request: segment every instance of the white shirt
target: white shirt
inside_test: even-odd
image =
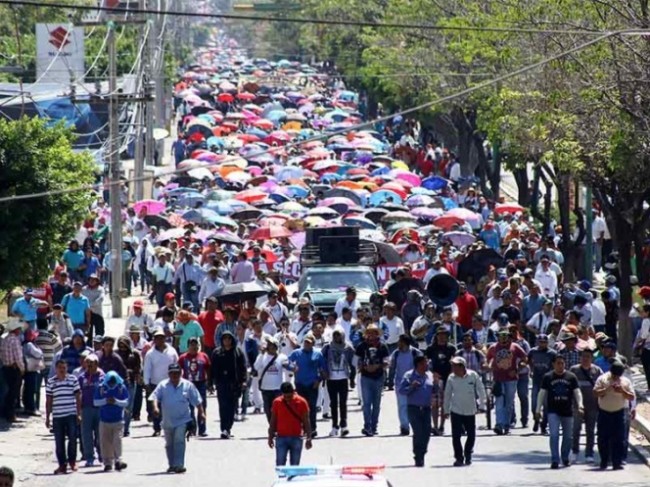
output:
[[[553,315],[545,315],[543,311],[539,311],[532,316],[530,320],[526,324],[526,326],[536,330],[541,334],[545,334],[549,322],[553,319]]]
[[[603,239],[606,240],[612,239],[605,220],[601,215],[594,218],[592,224],[592,228],[593,240],[596,241],[603,233]]]
[[[313,324],[311,320],[305,323],[298,319],[296,319],[291,323],[289,331],[295,334],[297,338],[299,343],[301,344],[305,337],[311,330]]]
[[[287,361],[286,355],[279,353],[273,364],[267,367],[268,364],[272,361],[273,357],[267,353],[259,354],[254,364],[254,368],[261,379],[259,386],[259,389],[263,391],[278,391],[283,381],[283,369]],[[262,378],[262,373],[267,369],[263,376]]]
[[[223,290],[226,284],[224,280],[218,277],[213,280],[210,276],[206,276],[201,285],[199,296],[199,303],[203,303],[206,298],[213,296],[218,296]]]
[[[487,322],[491,320],[492,315],[496,309],[502,306],[503,302],[501,298],[496,298],[492,297],[487,299],[484,305],[483,312],[483,320]]]
[[[591,326],[600,325],[605,325],[606,321],[605,319],[606,315],[606,310],[604,302],[600,299],[594,299],[591,304]]]
[[[429,268],[426,273],[423,279],[423,283],[425,288],[427,287],[430,280],[434,277],[439,274],[448,274],[448,273],[447,269],[441,266],[437,271],[434,267]]]
[[[151,316],[144,312],[139,316],[133,314],[128,317],[125,324],[125,334],[129,335],[131,326],[137,326],[141,332],[151,332],[154,326],[154,321]]]
[[[458,181],[461,177],[461,170],[460,163],[453,163],[450,169],[449,179],[454,182]]]
[[[178,355],[175,349],[167,344],[164,350],[160,351],[154,347],[149,350],[145,356],[143,372],[143,378],[146,385],[151,384],[156,385],[163,380],[168,378],[168,368],[170,364],[178,362]]]
[[[337,317],[341,317],[343,308],[349,308],[352,312],[352,318],[356,318],[357,311],[360,306],[359,302],[356,298],[351,302],[347,301],[346,296],[337,300],[334,311],[337,313]]]
[[[279,324],[283,316],[289,317],[288,310],[285,305],[277,301],[275,305],[271,305],[268,300],[261,308],[262,311],[266,311],[272,318],[276,324]]]
[[[162,266],[158,263],[152,267],[151,271],[153,276],[154,283],[161,281],[163,281],[167,284],[172,284],[175,272],[174,268],[171,263],[167,262]]]
[[[349,340],[351,330],[352,326],[356,324],[356,319],[353,318],[353,319],[349,321],[346,321],[341,317],[336,320],[336,325],[341,327],[343,330],[347,339]]]
[[[404,333],[404,328],[403,321],[398,316],[394,316],[390,321],[386,316],[382,316],[379,321],[379,325],[382,330],[385,328],[388,330],[388,335],[386,339],[386,344],[392,345],[397,343],[400,335]]]
[[[283,354],[287,356],[295,350],[289,338],[291,338],[299,343],[296,334],[289,331],[288,336],[284,336],[282,332],[275,333],[275,338],[279,344],[279,353]]]
[[[544,296],[552,298],[557,294],[557,275],[549,268],[546,272],[542,269],[538,269],[535,275],[535,279],[540,282],[541,286],[541,290]]]

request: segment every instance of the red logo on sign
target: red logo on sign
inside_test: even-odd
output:
[[[64,27],[58,27],[50,33],[50,38],[49,43],[51,44],[59,50],[71,43],[70,42],[69,37],[69,33]]]

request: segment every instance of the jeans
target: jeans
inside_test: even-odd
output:
[[[68,463],[72,464],[76,464],[77,438],[77,419],[76,415],[71,415],[59,418],[54,418],[52,422],[55,440],[55,445],[56,455],[59,466],[64,466]],[[66,437],[68,441],[66,449]]]
[[[347,428],[347,409],[348,387],[348,379],[342,379],[338,380],[327,380],[327,388],[330,399],[332,419],[332,427],[336,428],[340,427]],[[340,423],[339,420],[339,411],[340,413]]]
[[[127,385],[129,401],[128,404],[124,411],[124,427],[123,436],[129,436],[130,432],[130,426],[133,415],[133,408],[135,400],[135,395],[136,385],[132,384]]]
[[[536,412],[537,406],[537,399],[541,386],[541,382],[537,384],[534,380],[532,385],[531,400],[531,410],[533,414]],[[543,429],[547,427],[548,421],[548,416],[546,408],[544,404],[542,411],[541,425]]]
[[[159,308],[163,308],[165,303],[164,298],[165,294],[173,292],[173,285],[170,283],[168,284],[163,281],[160,281],[155,284],[155,290],[156,302]]]
[[[40,387],[40,372],[32,371],[34,372],[25,372],[23,379],[23,403],[24,409],[28,412],[34,412],[36,409],[36,390],[39,385]]]
[[[131,413],[132,419],[140,420],[140,418],[143,402],[143,387],[141,384],[137,384],[135,388],[134,394],[133,396],[134,398],[132,414]]]
[[[496,398],[495,403],[496,426],[500,427],[504,429],[509,429],[510,425],[510,422],[514,408],[515,394],[516,394],[518,381],[509,381],[501,382],[502,394]]]
[[[614,412],[608,412],[600,409],[598,413],[597,426],[598,424],[598,448],[601,460],[600,461],[600,466],[607,466],[610,460],[614,468],[620,467],[623,459],[625,424],[624,409]]]
[[[360,380],[363,405],[364,428],[366,431],[373,432],[377,430],[381,404],[381,398],[384,385],[384,377],[383,374],[378,379],[362,376]]]
[[[207,415],[207,381],[200,381],[198,382],[193,382],[199,393],[201,397],[204,410]],[[192,417],[196,420],[198,427],[198,434],[200,435],[206,433],[207,429],[205,417],[204,419],[198,419],[195,415],[195,408],[192,406],[190,406]]]
[[[309,408],[309,414],[310,422],[312,433],[317,431],[317,405],[319,390],[319,388],[314,388],[313,385],[308,385],[296,384],[296,392],[308,402]]]
[[[233,427],[237,405],[238,398],[235,393],[231,384],[217,384],[216,389],[219,408],[220,424],[221,431],[225,431],[230,432]]]
[[[89,335],[91,339],[95,336],[100,335],[98,336],[103,336],[105,332],[105,324],[103,316],[100,314],[95,313],[91,313],[90,320],[91,328],[91,332]],[[89,345],[92,346],[92,344]]]
[[[571,451],[573,431],[573,416],[561,416],[555,413],[548,413],[549,429],[549,441],[551,453],[551,462],[560,464],[560,458],[563,462],[569,460],[569,455]],[[562,430],[562,441],[560,449],[560,427]]]
[[[16,405],[20,395],[21,379],[20,369],[14,367],[2,366],[2,372],[6,389],[5,396],[4,395],[3,414],[8,421],[16,417]]]
[[[462,461],[471,459],[475,443],[476,433],[476,423],[474,415],[462,415],[451,412],[450,416],[451,420],[452,441],[455,459]],[[464,431],[467,435],[467,439],[463,448],[461,440]]]
[[[598,415],[598,410],[596,405],[595,407],[585,408],[582,416],[578,411],[574,411],[573,436],[573,440],[572,451],[576,454],[578,454],[580,449],[580,437],[583,421],[585,426],[586,445],[585,450],[585,457],[594,457],[595,431]]]
[[[94,460],[94,452],[96,447],[98,453],[98,457],[101,457],[99,434],[100,417],[99,408],[89,406],[91,407],[83,407],[81,413],[82,418],[81,423],[81,432],[83,460],[88,461]]]
[[[179,426],[170,428],[164,428],[165,449],[169,467],[184,467],[186,443],[186,434],[187,428],[185,424]]]
[[[147,268],[146,264],[140,263],[138,268],[139,270],[141,285],[141,290],[144,294],[144,291],[149,292],[151,285],[151,278]]]
[[[408,411],[409,422],[413,431],[412,443],[413,447],[414,459],[418,462],[423,461],[427,451],[431,433],[431,408],[411,405],[408,405],[407,411]]]
[[[276,466],[282,466],[286,465],[287,457],[289,455],[290,466],[300,465],[301,454],[303,445],[301,437],[276,437]]]
[[[400,429],[405,430],[409,430],[408,406],[407,402],[408,396],[396,392],[397,405],[398,409],[398,416],[400,425]]]
[[[182,293],[183,303],[192,302],[194,312],[199,313],[200,311],[199,298],[199,294],[198,287],[196,291],[191,291],[183,285]]]
[[[264,411],[268,421],[270,424],[272,404],[275,399],[281,395],[280,390],[267,390],[269,391],[262,390],[263,406]]]
[[[386,384],[389,388],[393,388],[395,383],[394,384],[395,374],[395,367],[390,367],[388,372],[388,376],[386,380]],[[398,345],[399,344],[396,343],[392,344],[387,344],[387,347],[389,351],[389,356],[391,356],[393,352],[397,349]]]
[[[529,374],[520,374],[517,383],[517,389],[516,394],[519,399],[520,403],[520,409],[521,419],[522,423],[527,424],[529,416],[529,399],[528,395],[529,379],[530,378]],[[511,423],[516,423],[517,418],[515,409],[513,403],[513,408],[512,412]]]

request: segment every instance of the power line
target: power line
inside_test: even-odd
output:
[[[495,85],[564,58],[572,54],[585,49],[613,36],[626,35],[637,31],[617,31],[607,33],[554,55],[545,58],[539,61],[457,92],[407,109],[400,110],[391,114],[369,121],[363,122],[341,130],[320,134],[302,141],[289,143],[284,148],[298,147],[303,144],[314,141],[318,141],[368,127],[380,122],[388,121],[399,115],[406,115],[466,96],[475,92]],[[78,187],[30,194],[4,197],[0,198],[0,203],[38,198],[82,191],[95,190],[98,185],[87,185]],[[185,168],[180,170],[175,170],[153,176],[152,175],[126,179],[125,182],[145,181],[158,177],[165,177],[185,173],[194,168]],[[277,150],[276,146],[256,153],[255,155],[272,154]],[[232,156],[218,162],[222,164],[232,160],[242,159],[240,156]]]
[[[537,34],[577,35],[597,36],[619,32],[617,31],[599,31],[583,29],[568,30],[564,29],[535,29],[519,27],[492,27],[443,25],[375,22],[350,20],[340,20],[294,17],[266,16],[253,16],[236,14],[206,13],[162,10],[158,9],[130,8],[112,8],[108,7],[57,3],[46,3],[47,7],[52,8],[81,10],[82,11],[105,12],[116,14],[124,13],[139,14],[166,15],[191,18],[233,20],[260,22],[279,22],[324,25],[335,25],[361,27],[446,31]],[[0,4],[7,4],[40,7],[46,6],[41,2],[30,0],[0,0]],[[648,32],[640,30],[637,32]]]

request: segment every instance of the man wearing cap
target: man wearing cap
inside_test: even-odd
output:
[[[478,412],[483,410],[485,406],[486,394],[481,378],[477,372],[467,369],[467,364],[464,358],[458,356],[451,359],[452,373],[449,377],[445,386],[443,408],[445,417],[450,417],[455,461],[454,466],[470,465],[471,463],[476,434],[476,422],[475,417]],[[465,433],[468,437],[463,448],[461,441],[461,436]]]
[[[82,290],[82,294],[88,299],[90,310],[90,322],[91,328],[90,335],[104,335],[105,331],[105,327],[103,315],[104,289],[101,285],[99,277],[94,272],[88,276],[87,284]]]
[[[141,333],[148,335],[150,334],[154,327],[154,321],[148,313],[144,312],[144,302],[140,299],[138,299],[133,302],[132,308],[132,312],[128,317],[125,324],[125,333],[130,333],[131,328],[137,327]]]
[[[580,353],[581,360],[580,364],[571,367],[570,371],[576,375],[582,395],[583,401],[583,414],[574,408],[572,456],[571,461],[576,462],[580,448],[580,438],[583,422],[585,426],[586,445],[585,450],[585,461],[590,464],[594,462],[595,429],[598,415],[598,402],[593,390],[596,380],[604,373],[601,369],[593,364],[593,350],[589,348],[585,348]]]
[[[553,370],[544,375],[537,401],[537,408],[535,412],[535,419],[539,421],[542,406],[545,405],[548,411],[549,433],[549,439],[551,454],[551,469],[558,469],[561,460],[565,467],[570,466],[571,462],[569,457],[572,445],[573,427],[573,412],[576,408],[582,415],[583,409],[582,396],[577,378],[573,373],[566,370],[566,363],[563,356],[558,354],[554,357]],[[560,428],[562,432],[562,443],[560,448]]]
[[[530,319],[526,321],[526,328],[531,338],[539,334],[546,334],[549,322],[554,319],[553,308],[553,302],[549,299],[545,297],[541,297],[541,304],[542,302],[541,310],[533,315]]]
[[[314,348],[315,338],[311,332],[304,337],[302,348],[295,350],[289,355],[288,360],[292,367],[295,374],[296,392],[308,402],[310,410],[310,417],[312,436],[317,436],[317,405],[321,380],[323,379],[326,368],[325,360],[321,352]]]
[[[350,286],[346,288],[345,296],[337,300],[334,310],[337,314],[337,316],[341,316],[343,308],[345,307],[349,308],[352,312],[353,317],[356,318],[357,310],[361,306],[359,301],[357,299],[357,292],[355,288]]]
[[[157,258],[158,262],[152,267],[151,271],[157,306],[161,308],[165,305],[166,295],[172,292],[174,279],[175,270],[172,264],[167,261],[167,254],[165,251],[158,253]]]
[[[358,369],[361,377],[360,382],[363,410],[364,426],[361,433],[366,436],[376,436],[378,432],[378,426],[381,404],[381,400],[385,379],[385,370],[388,364],[390,354],[386,345],[381,341],[379,328],[372,323],[366,329],[364,335],[365,340],[356,347],[355,353],[358,358]]]
[[[423,467],[431,434],[431,399],[434,388],[434,376],[428,369],[427,359],[421,355],[414,358],[414,367],[405,373],[398,387],[398,392],[407,397],[407,407],[409,422],[413,431],[413,437],[412,441],[415,467]]]
[[[32,288],[25,289],[23,297],[18,298],[14,303],[11,309],[11,314],[19,318],[28,325],[31,329],[36,330],[37,312],[39,308],[49,306],[46,301],[39,300],[34,298]]]
[[[629,402],[636,399],[634,389],[630,380],[624,376],[625,366],[619,360],[614,360],[609,371],[600,376],[596,381],[594,387],[594,393],[598,399],[599,410],[597,423],[598,435],[598,448],[600,456],[600,470],[607,469],[610,460],[614,470],[622,470],[625,446],[625,410]]]
[[[159,328],[154,330],[153,335],[154,346],[148,351],[144,358],[143,377],[148,397],[157,385],[164,381],[167,376],[169,365],[177,363],[178,357],[176,350],[166,342],[166,337],[165,332]],[[161,424],[160,417],[154,417],[153,422],[154,436],[159,436],[161,431]]]
[[[498,342],[489,348],[487,354],[487,359],[493,373],[494,383],[493,392],[496,398],[495,404],[496,414],[496,425],[493,431],[498,435],[509,434],[510,424],[514,409],[514,401],[518,382],[519,368],[527,366],[527,356],[523,349],[512,341],[511,335],[508,329],[501,329],[498,334]]]
[[[577,349],[577,337],[574,333],[568,332],[563,335],[561,339],[564,346],[558,353],[563,356],[565,360],[567,369],[569,369],[574,366],[580,364],[580,350]]]
[[[162,426],[164,430],[165,448],[169,467],[166,472],[181,474],[186,472],[185,461],[186,436],[188,432],[188,426],[192,421],[191,407],[197,408],[199,420],[205,420],[201,396],[195,386],[189,381],[181,377],[182,370],[179,364],[174,363],[167,366],[168,377],[160,382],[149,397],[152,402],[153,416],[158,418],[162,417]]]
[[[537,346],[531,349],[528,354],[529,365],[532,372],[532,382],[531,411],[534,416],[537,409],[537,399],[543,378],[553,368],[552,364],[557,352],[549,347],[549,340],[546,334],[540,333],[537,337]],[[543,416],[540,419],[534,418],[533,432],[536,433],[541,429],[541,434],[546,434],[546,430],[548,422],[548,410],[543,404],[544,410]]]
[[[201,397],[204,409],[207,413],[207,393],[208,385],[211,384],[210,371],[211,365],[209,357],[200,350],[200,343],[197,337],[191,337],[188,342],[188,351],[180,355],[178,363],[181,366],[183,378],[192,382],[198,391]],[[199,418],[197,423],[199,436],[203,437],[207,436],[205,415],[203,419]]]
[[[83,285],[77,281],[73,283],[73,291],[64,297],[61,304],[65,312],[70,318],[72,325],[75,330],[80,328],[85,334],[89,329],[91,312],[90,311],[90,302],[82,293]]]
[[[6,389],[6,393],[4,397],[4,404],[0,404],[2,407],[2,416],[10,423],[14,423],[18,422],[16,415],[16,404],[20,394],[22,376],[25,371],[25,365],[23,351],[20,336],[25,326],[23,322],[13,317],[5,326],[8,335],[0,341],[0,363],[2,367],[1,371]]]
[[[182,291],[183,302],[191,302],[195,311],[199,313],[200,307],[199,295],[200,291],[200,284],[202,283],[204,276],[203,270],[197,262],[195,262],[194,257],[189,253],[185,255],[185,259],[177,268],[174,276],[174,280],[180,283],[181,293]]]

